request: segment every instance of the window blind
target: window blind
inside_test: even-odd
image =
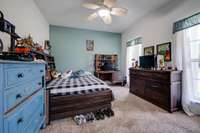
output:
[[[127,42],[126,45],[127,47],[135,45],[142,44],[142,39],[143,38],[139,37],[137,38],[136,38]]]
[[[173,33],[175,33],[179,31],[182,31],[183,30],[197,25],[200,24],[200,12],[187,18],[181,20],[174,23],[173,28]]]

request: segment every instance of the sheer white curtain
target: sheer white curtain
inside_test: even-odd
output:
[[[134,59],[138,61],[139,61],[139,56],[143,55],[142,54],[142,45],[140,44],[136,44],[138,45],[134,45],[127,47],[126,63],[126,71],[127,83],[129,86],[129,68],[132,67],[132,63],[133,61],[132,60]]]
[[[200,114],[200,25],[181,31],[177,32],[175,35],[175,64],[178,68],[179,70],[183,70],[182,89],[182,105],[185,112],[189,115],[191,115]]]

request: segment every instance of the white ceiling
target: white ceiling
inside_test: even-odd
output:
[[[117,0],[117,4],[128,9],[128,15],[127,15],[123,17],[119,17],[113,16],[113,23],[109,25],[104,24],[102,20],[98,18],[92,21],[88,21],[87,18],[90,14],[94,12],[95,11],[91,10],[81,7],[82,2],[94,1],[96,0],[35,0],[36,3],[47,20],[51,25],[55,25],[71,27],[87,29],[103,31],[115,32],[120,33],[124,32],[130,25],[142,17],[155,9],[160,7],[172,0]]]

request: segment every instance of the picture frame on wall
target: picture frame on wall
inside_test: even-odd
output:
[[[49,42],[49,40],[45,40],[44,47],[45,50],[51,50],[50,40]]]
[[[94,40],[86,40],[86,50],[89,51],[94,51]]]
[[[146,56],[150,55],[154,55],[154,46],[149,46],[151,47],[145,47],[144,50],[144,55]]]
[[[44,53],[51,55],[51,48],[52,48],[50,44],[50,41],[49,40],[45,40],[44,47]]]
[[[168,43],[165,43],[157,45],[157,55],[163,55],[164,57],[164,61],[168,62],[171,61],[171,42],[166,42]]]

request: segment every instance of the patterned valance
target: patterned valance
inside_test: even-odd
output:
[[[179,21],[175,22],[173,26],[173,33],[175,33],[182,30],[192,27],[196,25],[200,24],[200,13],[198,13],[194,15]]]
[[[126,45],[127,47],[135,45],[142,44],[142,39],[143,38],[139,37],[137,38],[136,38],[127,42]]]

